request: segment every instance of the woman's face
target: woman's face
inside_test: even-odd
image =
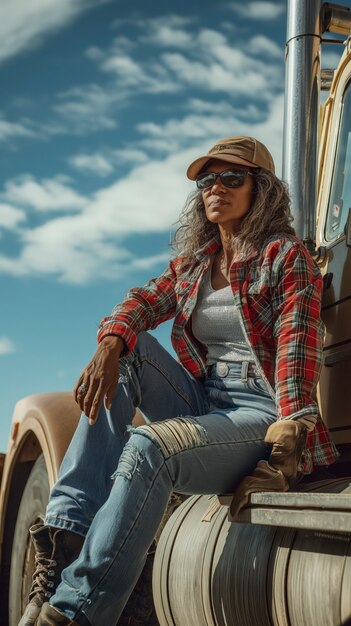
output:
[[[212,186],[202,191],[202,195],[204,203],[207,218],[211,223],[216,223],[225,230],[234,233],[238,231],[240,227],[240,222],[249,210],[252,200],[253,176],[248,174],[242,186],[235,188],[229,188],[224,186],[219,176]],[[219,173],[228,170],[238,169],[247,170],[246,166],[229,163],[225,161],[213,160],[209,165],[206,171]]]

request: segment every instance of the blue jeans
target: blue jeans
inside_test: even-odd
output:
[[[86,416],[82,417],[61,466],[58,480],[51,493],[45,524],[87,535],[79,558],[62,572],[62,581],[49,603],[83,626],[112,626],[120,616],[145,563],[146,555],[165,511],[171,491],[189,494],[217,494],[231,492],[239,481],[253,470],[259,459],[268,457],[269,451],[263,441],[267,428],[276,418],[275,404],[261,379],[247,371],[247,364],[213,366],[205,382],[198,382],[160,346],[152,336],[142,333],[132,354],[120,360],[120,378],[110,412],[103,408],[95,425],[89,426]],[[145,414],[148,425],[130,428],[136,406]]]

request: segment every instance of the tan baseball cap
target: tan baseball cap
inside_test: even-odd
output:
[[[188,179],[195,180],[197,176],[209,160],[215,159],[248,166],[254,168],[261,167],[275,173],[274,162],[272,156],[266,147],[260,142],[254,138],[250,137],[233,137],[220,139],[217,144],[210,149],[206,156],[199,157],[188,167],[187,172]]]

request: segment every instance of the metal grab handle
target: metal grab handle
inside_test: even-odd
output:
[[[341,362],[351,360],[351,348],[345,348],[347,349],[340,350],[332,354],[326,356],[324,361],[324,365],[327,367],[332,367],[338,363]]]

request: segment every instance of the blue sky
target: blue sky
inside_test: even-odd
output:
[[[2,297],[0,339],[1,412],[0,451],[6,448],[13,408],[17,400],[32,393],[70,389],[95,348],[97,324],[132,286],[142,284],[150,277],[160,273],[168,261],[171,230],[193,184],[184,177],[188,163],[222,137],[239,134],[255,135],[270,147],[280,173],[282,134],[286,1],[224,2],[137,0],[130,2],[95,0],[3,0],[0,9],[0,91],[0,276]],[[155,331],[161,342],[169,349],[169,323]]]

